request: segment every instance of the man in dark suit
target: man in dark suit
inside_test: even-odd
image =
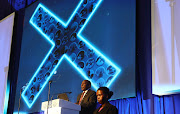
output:
[[[91,90],[90,91],[91,86],[91,82],[88,80],[84,80],[83,82],[82,80],[81,89],[83,91],[82,93],[78,95],[76,104],[77,104],[81,105],[81,109],[80,114],[93,114],[93,112],[96,108],[97,99],[96,94],[96,92]]]

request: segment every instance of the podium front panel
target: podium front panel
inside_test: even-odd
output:
[[[48,114],[79,114],[79,111],[75,110],[72,110],[64,108],[59,107],[55,107],[53,108],[49,108],[48,110]],[[45,109],[44,114],[47,114],[47,110],[46,111]]]

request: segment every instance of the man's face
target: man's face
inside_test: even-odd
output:
[[[103,104],[106,98],[106,96],[104,95],[102,90],[97,90],[96,94],[97,98],[97,101],[101,104]]]
[[[81,90],[84,91],[90,88],[90,86],[87,81],[83,81],[81,85]]]

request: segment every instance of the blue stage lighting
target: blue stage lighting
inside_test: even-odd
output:
[[[103,0],[94,0],[86,2],[83,0],[81,0],[77,7],[66,23],[43,5],[40,3],[37,7],[32,16],[29,22],[43,37],[49,41],[52,46],[50,50],[36,71],[25,89],[22,93],[22,97],[28,106],[30,108],[31,108],[49,80],[60,64],[65,57],[75,69],[80,73],[83,78],[92,81],[92,86],[96,89],[101,86],[105,86],[110,87],[113,82],[117,77],[122,70],[116,65],[94,46],[81,35],[81,33],[97,9],[102,1]]]

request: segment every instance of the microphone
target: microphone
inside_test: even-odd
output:
[[[71,94],[73,92],[67,92],[65,93]]]
[[[73,92],[64,92],[60,93],[52,94],[54,95],[65,94],[63,93],[71,94]]]
[[[50,80],[49,82],[50,84],[55,81]]]
[[[20,92],[24,91],[25,87],[26,88],[28,84],[27,82],[25,85],[21,87]]]
[[[61,94],[71,94],[73,92],[61,92],[63,93],[59,93],[53,94],[51,97],[51,101],[55,95],[56,95],[58,99],[58,95]]]

